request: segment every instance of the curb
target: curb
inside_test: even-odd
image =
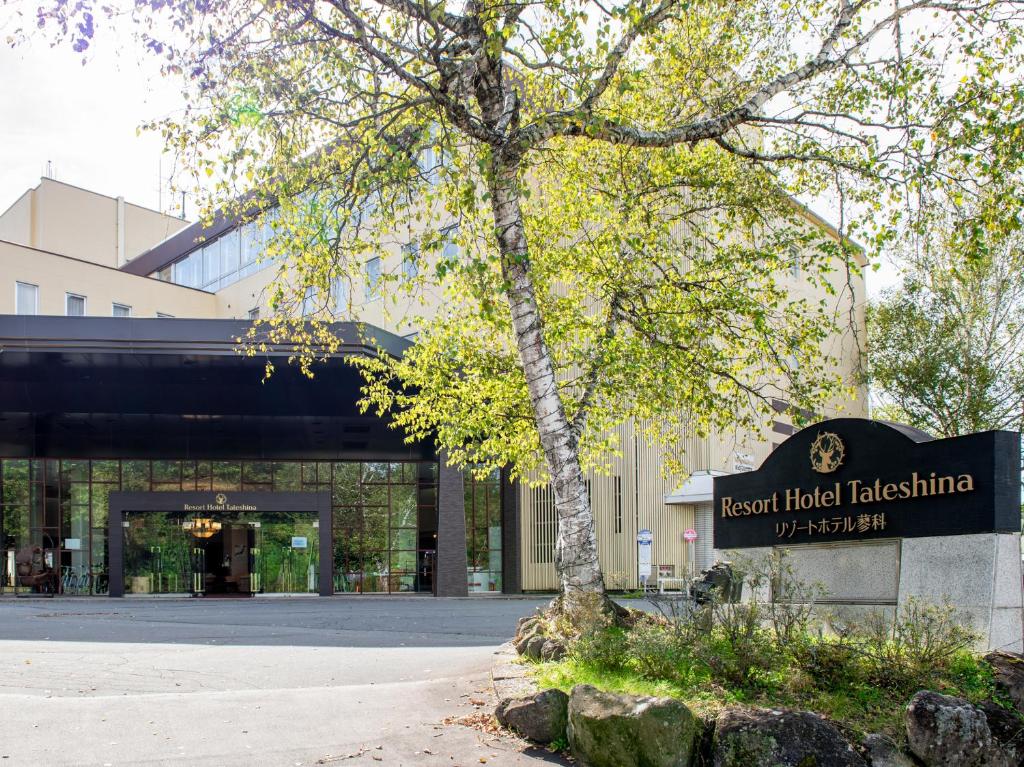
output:
[[[491,669],[491,678],[492,688],[499,701],[503,699],[523,697],[537,692],[539,688],[530,673],[528,666],[518,661],[519,657],[512,642],[505,642],[495,654],[495,660]]]

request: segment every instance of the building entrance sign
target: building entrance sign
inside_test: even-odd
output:
[[[904,538],[1020,531],[1019,494],[1019,436],[1016,432],[993,431],[934,441],[913,429],[861,419],[837,419],[805,428],[777,448],[758,470],[714,479],[714,542],[717,549],[727,549],[884,538]]]

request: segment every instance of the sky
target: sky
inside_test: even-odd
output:
[[[161,77],[154,59],[138,59],[130,49],[119,51],[111,38],[101,40],[85,62],[67,46],[53,48],[37,39],[14,48],[4,45],[0,38],[0,212],[14,202],[24,191],[36,185],[50,161],[55,179],[113,196],[123,195],[127,201],[155,209],[161,207],[161,186],[164,211],[171,207],[166,181],[172,158],[163,155],[160,137],[152,133],[136,134],[139,124],[168,115],[181,107],[183,101],[176,84]],[[165,179],[161,185],[161,162]]]
[[[54,179],[112,196],[121,196],[132,203],[180,216],[181,197],[172,198],[168,190],[173,158],[164,152],[158,133],[138,132],[140,124],[176,114],[185,105],[177,82],[162,77],[155,57],[140,55],[125,29],[123,46],[118,44],[117,30],[106,29],[84,59],[67,45],[53,47],[36,36],[14,48],[3,44],[4,26],[0,18],[0,212],[4,211],[28,189],[36,185],[50,163]],[[871,296],[896,280],[892,266],[885,263],[879,271],[868,273],[868,291]],[[815,209],[829,221],[838,218],[816,204]],[[195,208],[186,201],[186,218],[194,219]]]

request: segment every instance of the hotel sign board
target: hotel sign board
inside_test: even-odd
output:
[[[835,419],[803,428],[778,447],[756,471],[714,478],[714,548],[719,549],[784,546],[789,544],[1020,531],[1020,436],[1017,432],[993,431],[937,440],[909,427],[863,419]]]

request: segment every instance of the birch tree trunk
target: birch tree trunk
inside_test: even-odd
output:
[[[604,607],[604,584],[598,556],[595,524],[578,454],[578,439],[566,414],[558,389],[553,362],[543,336],[542,322],[529,269],[529,254],[520,202],[520,181],[517,164],[497,155],[491,165],[490,192],[502,270],[518,351],[526,378],[536,426],[551,478],[558,529],[554,558],[565,608],[570,610],[595,596]]]

